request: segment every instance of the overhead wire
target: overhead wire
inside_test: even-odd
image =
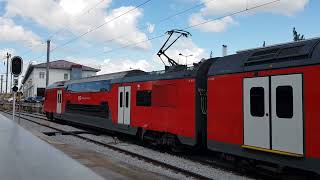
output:
[[[281,1],[282,0],[276,0],[265,3],[262,3],[262,4],[250,7],[247,7],[243,10],[236,11],[228,14],[226,15],[221,16],[217,18],[210,19],[197,24],[195,24],[181,28],[181,30],[185,30],[199,26],[209,23],[213,21],[219,20],[229,16],[234,16],[238,14],[244,13],[244,12],[253,10],[265,6]],[[109,22],[113,21],[126,14],[138,8],[152,0],[148,0],[140,4],[134,8],[129,10],[122,14],[94,28],[89,31],[84,33],[77,37],[67,42],[60,46],[58,46],[55,48],[51,50],[51,52],[58,48],[65,46],[88,34],[101,27]],[[157,39],[158,39],[165,36],[165,34],[161,34],[163,35],[158,35],[153,37],[142,40],[141,41],[125,45],[118,48],[112,49],[108,51],[104,51],[104,52],[98,55],[98,56],[113,52],[119,50],[131,47],[134,47],[142,43],[143,43]],[[44,56],[42,55],[37,58]],[[97,57],[96,55],[92,57]]]
[[[217,18],[210,19],[197,24],[190,25],[180,29],[181,30],[186,30],[209,23],[213,21],[219,20],[227,17],[234,16],[238,14],[245,13],[243,12],[249,11],[275,3],[280,1],[282,0],[273,0],[275,1],[270,1],[266,3],[264,3],[254,6],[250,7],[246,7],[246,9],[233,12],[226,15],[221,16]],[[112,52],[134,46],[150,41],[161,38],[161,37],[165,36],[165,34],[161,34],[163,35],[160,35],[150,38],[134,43],[129,44],[118,48],[103,52],[104,53],[98,54],[100,55],[98,56],[102,55]],[[95,56],[93,57],[99,57],[97,56]]]
[[[260,8],[261,7],[266,6],[280,1],[282,0],[276,0],[272,1],[258,5],[251,7],[246,7],[246,9],[234,12],[227,15],[223,16],[213,19],[208,20],[197,24],[191,25],[183,29],[185,30],[206,24],[216,20],[219,20],[229,16],[234,16],[238,14],[245,13],[243,12],[249,11]]]
[[[202,6],[207,3],[214,1],[215,0],[208,0],[201,3],[199,3],[193,6],[178,12],[174,14],[172,14],[157,21],[159,22],[156,23],[154,24],[159,24],[168,20],[172,18],[185,13],[189,11]],[[75,38],[70,40],[62,45],[60,46],[62,47],[68,44],[69,44],[74,41],[91,32],[87,31],[89,32],[84,33],[81,35]],[[104,43],[116,40],[117,39],[127,36],[127,35],[124,35],[124,34],[117,37],[104,41]],[[147,3],[152,0],[150,0],[145,2],[130,10],[129,10],[130,12],[136,9],[141,6]],[[148,27],[147,25],[137,28],[140,30],[144,29]],[[124,15],[125,14],[119,15],[121,16],[115,18],[115,19],[111,19],[110,21],[112,21]],[[51,50],[51,52],[55,50],[61,47],[56,47]],[[109,22],[105,22],[102,26],[107,23]],[[43,56],[43,55],[40,56],[36,58],[39,58]],[[129,12],[124,13],[126,14],[129,13]],[[97,27],[100,28],[100,26]],[[103,1],[105,0],[101,0]],[[163,37],[162,35],[161,37]],[[143,41],[145,41],[144,39]],[[141,41],[140,43],[142,43]]]
[[[213,1],[216,1],[214,0],[208,0],[203,2],[202,2],[183,10],[176,13],[172,14],[157,21],[154,25],[157,25],[168,20],[172,19],[172,18],[180,15],[197,8],[202,6],[207,3],[209,3]],[[127,36],[127,34],[123,34],[123,35],[118,36],[114,38],[104,41],[103,43],[111,42],[117,39],[122,38]],[[148,28],[148,25],[143,25],[145,26],[138,27],[138,30],[142,30]]]
[[[100,0],[99,2],[95,4],[91,7],[88,8],[90,9],[85,9],[81,14],[75,17],[73,21],[77,22],[80,18],[81,17],[85,15],[90,13],[92,9],[93,10],[94,9],[103,2],[106,0]],[[69,29],[65,27],[63,27],[54,32],[50,34],[49,35],[46,39],[50,39],[57,35],[58,34],[65,29]],[[32,53],[34,46],[33,48],[32,46],[29,50],[24,52],[21,56],[23,56],[30,53],[31,51]],[[37,47],[41,45],[45,44],[45,42],[43,42],[35,46],[36,48]]]
[[[81,17],[84,15],[89,14],[91,10],[95,8],[103,2],[106,0],[100,0],[98,3],[94,4],[95,5],[86,10],[81,13],[81,15],[77,16],[76,17],[73,21],[75,22],[79,22],[78,21],[80,18]],[[62,28],[61,28],[48,37],[48,39],[52,39],[56,34],[59,34],[62,30],[67,29],[69,28],[64,27]]]
[[[130,13],[135,10],[150,2],[151,1],[153,0],[147,0],[142,3],[127,11],[118,15],[103,23],[93,28],[92,28],[86,32],[64,43],[63,44],[56,47],[51,50],[51,52],[55,51],[57,49],[65,46],[79,39],[96,30],[99,29],[109,23],[129,13]]]

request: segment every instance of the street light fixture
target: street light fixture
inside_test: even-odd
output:
[[[187,58],[193,56],[192,54],[188,55],[184,55],[181,53],[179,53],[179,55],[185,57],[186,59],[186,63],[185,63],[187,67]]]

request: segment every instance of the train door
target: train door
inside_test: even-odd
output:
[[[248,78],[244,79],[244,92],[243,90],[244,96],[244,144],[246,145],[264,148],[269,150],[270,146],[270,129],[269,106],[269,77],[258,77],[256,78]]]
[[[287,152],[298,154],[303,154],[303,121],[302,88],[302,74],[296,74],[292,75],[271,76],[271,91],[272,113],[271,117],[272,131],[272,149]]]
[[[122,86],[118,88],[118,124],[130,125],[130,121],[131,103],[131,87],[129,86]]]
[[[244,101],[244,146],[251,146],[259,148],[267,149],[273,152],[290,155],[303,155],[303,120],[302,87],[302,74],[295,74],[293,75],[283,75],[267,77],[248,78],[244,79],[243,97]]]
[[[57,90],[57,100],[56,113],[61,114],[62,106],[62,90]]]

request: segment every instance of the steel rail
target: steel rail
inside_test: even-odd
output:
[[[118,152],[121,153],[134,157],[149,163],[169,169],[175,172],[183,174],[189,177],[192,177],[196,179],[211,179],[211,178],[192,172],[182,168],[165,163],[161,161],[156,160],[149,157],[148,157],[129,151],[123,149],[109,144],[97,141],[71,132],[67,131],[41,123],[38,122],[24,117],[20,117],[20,118],[25,120],[39,125],[45,127],[53,129],[62,133],[70,135],[86,141],[89,142],[105,147]],[[11,113],[4,111],[1,112],[12,115]]]

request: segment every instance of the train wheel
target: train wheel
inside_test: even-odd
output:
[[[49,118],[49,114],[51,113],[46,112],[46,116],[48,120]]]
[[[54,121],[53,113],[49,113],[49,118],[47,118],[51,121]]]

